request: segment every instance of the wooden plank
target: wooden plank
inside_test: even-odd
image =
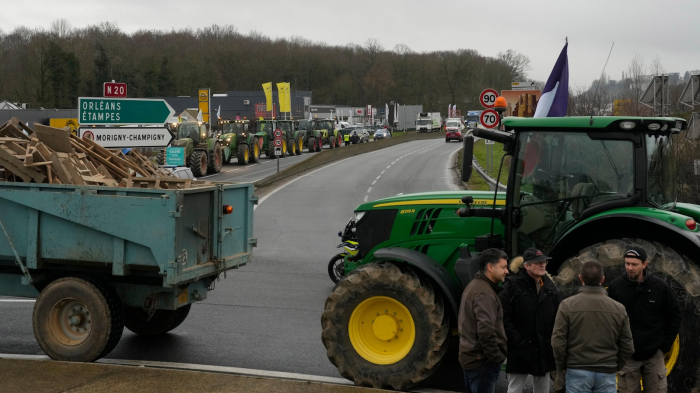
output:
[[[93,151],[85,149],[84,150],[80,147],[75,144],[73,146],[85,153],[89,156],[102,164],[116,174],[120,178],[125,178],[129,176],[128,172],[122,169],[110,162],[105,158]]]
[[[23,181],[28,183],[31,182],[31,177],[27,175],[16,166],[12,163],[0,157],[0,165],[8,172],[22,179]],[[8,173],[5,174],[7,179]]]
[[[17,171],[10,169],[14,174],[19,176],[26,181],[24,176],[20,176],[20,173],[24,174],[38,183],[42,183],[47,177],[31,168],[25,168],[23,162],[11,154],[4,148],[0,145],[0,158],[7,162],[17,169]],[[8,167],[5,169],[9,169]]]
[[[16,127],[8,122],[1,128],[0,129],[0,136],[4,135],[7,137],[17,138],[23,140],[30,140],[30,138]]]
[[[26,161],[24,166],[27,167],[34,167],[50,165],[53,163],[51,161],[47,161],[45,162],[41,162],[33,163],[28,165],[27,166]]]
[[[62,129],[50,127],[35,123],[33,128],[38,139],[48,147],[56,152],[65,153],[75,153],[70,141],[70,133]]]
[[[21,155],[25,155],[26,153],[26,147],[23,148],[23,147],[14,142],[10,141],[9,142],[5,142],[3,145],[9,148],[17,154]]]
[[[69,158],[63,158],[59,157],[60,162],[65,170],[70,176],[73,184],[80,185],[85,185],[85,182],[83,181],[81,176]]]
[[[16,128],[25,130],[32,138],[34,135],[34,130],[29,127],[24,123],[16,117],[12,117],[14,118],[10,119],[9,123],[14,125]],[[29,139],[31,138],[26,138]]]
[[[49,156],[52,163],[52,167],[58,178],[61,184],[72,184],[70,176],[63,167],[62,163],[61,163],[59,158],[54,152]]]

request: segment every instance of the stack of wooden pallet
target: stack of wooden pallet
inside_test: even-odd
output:
[[[181,189],[193,187],[193,182],[189,179],[178,179],[169,171],[160,168],[134,149],[125,154],[119,150],[108,150],[93,141],[81,139],[71,134],[70,129],[59,129],[36,124],[31,128],[14,117],[0,128],[0,180],[56,184],[92,185],[116,187],[126,187],[172,189]]]

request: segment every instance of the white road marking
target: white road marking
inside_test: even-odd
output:
[[[372,187],[369,187],[367,191],[368,195],[371,191],[372,189]]]
[[[370,195],[365,195],[364,200],[365,204],[368,200],[368,196]]]
[[[375,185],[377,181],[376,178],[371,184],[371,185]]]
[[[380,174],[380,175],[385,173],[386,171],[387,170],[383,170]]]
[[[382,177],[381,176],[382,175],[377,176],[376,180],[378,180]]]

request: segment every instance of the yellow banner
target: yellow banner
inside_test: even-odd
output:
[[[277,83],[278,94],[279,108],[280,113],[285,112],[287,112],[286,107],[286,83],[282,82],[283,83]]]
[[[199,109],[202,114],[202,122],[209,122],[210,110],[210,89],[206,88],[200,88],[199,91]]]
[[[291,83],[287,82],[285,88],[286,103],[286,107],[285,112],[291,112],[291,89],[290,84]]]
[[[266,111],[272,111],[273,106],[272,93],[272,84],[273,83],[269,82],[267,83],[263,83],[262,85],[266,98]]]

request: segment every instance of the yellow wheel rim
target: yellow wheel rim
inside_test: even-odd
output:
[[[409,311],[402,303],[393,298],[382,296],[377,296],[366,299],[357,306],[351,315],[348,328],[349,336],[352,346],[361,357],[374,364],[386,365],[396,363],[405,357],[411,349],[415,340],[415,324]]]
[[[287,145],[286,141],[283,140],[283,145],[282,150],[285,155],[287,152]]]
[[[247,149],[245,149],[244,156],[245,161],[248,161],[249,159],[249,150]]]
[[[254,157],[257,159],[259,156],[259,145],[256,143],[254,146]]]
[[[303,138],[300,138],[298,141],[298,151],[302,151],[303,149]]]

